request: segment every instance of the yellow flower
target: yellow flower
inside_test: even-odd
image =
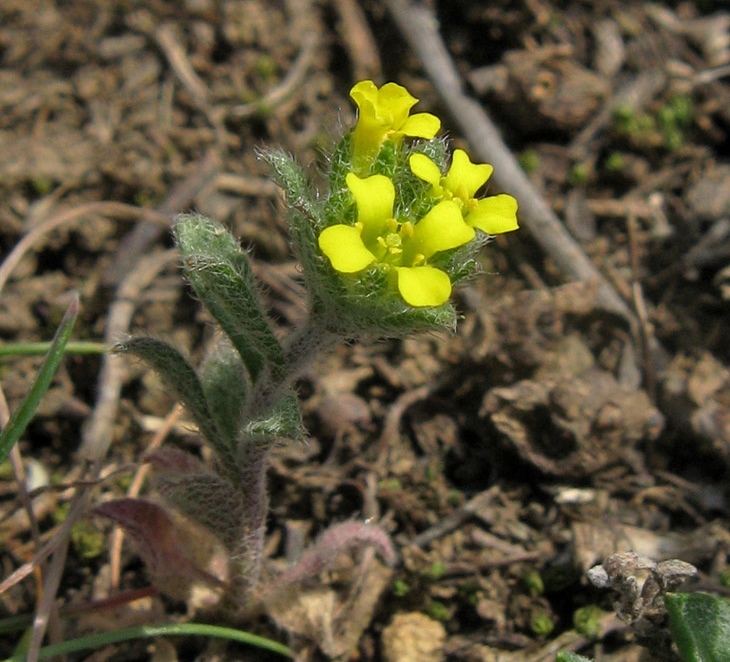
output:
[[[352,138],[353,159],[360,168],[364,160],[374,157],[385,140],[400,140],[405,136],[433,139],[440,127],[440,120],[434,115],[427,113],[420,113],[409,115],[411,108],[419,101],[403,87],[395,83],[387,83],[378,89],[371,79],[357,83],[351,90],[350,95],[358,107],[358,118]]]
[[[502,194],[480,199],[474,197],[478,189],[484,185],[491,176],[493,169],[491,165],[472,163],[464,150],[458,149],[454,151],[451,165],[446,176],[442,176],[440,169],[431,159],[423,154],[413,154],[409,161],[412,172],[418,177],[431,185],[431,196],[456,201],[462,209],[467,225],[478,228],[488,234],[498,234],[519,229],[516,215],[518,202],[511,196]]]
[[[416,307],[438,306],[446,302],[451,294],[451,281],[447,273],[426,263],[437,252],[453,249],[466,244],[475,237],[474,229],[465,223],[458,205],[452,201],[445,200],[435,205],[425,216],[415,223],[397,220],[393,215],[395,191],[392,181],[383,175],[374,175],[364,179],[350,172],[345,180],[356,202],[358,216],[356,225],[337,224],[324,229],[318,239],[319,247],[337,272],[349,274],[357,273],[377,264],[391,272],[400,295],[408,305]]]

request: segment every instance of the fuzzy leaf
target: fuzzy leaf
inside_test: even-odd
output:
[[[272,445],[282,440],[303,440],[306,434],[301,415],[298,399],[295,393],[291,390],[282,396],[278,403],[271,413],[264,418],[247,423],[243,431],[244,437],[270,439]]]
[[[327,296],[333,289],[337,290],[341,286],[337,279],[333,280],[331,272],[318,248],[318,235],[324,228],[334,223],[326,220],[322,206],[312,195],[312,188],[299,164],[290,156],[281,150],[261,150],[260,155],[272,168],[277,182],[284,191],[289,208],[288,213],[289,235],[291,239],[296,257],[300,263],[307,290],[312,297]],[[342,187],[332,185],[328,201],[337,198],[341,203],[337,210],[342,210],[342,205],[350,204],[347,189],[341,192],[339,188],[344,188],[344,173],[342,179]],[[342,151],[331,154],[330,167],[335,169],[335,163],[340,162],[340,169],[344,171],[344,159],[349,159],[349,146],[346,153]],[[333,218],[335,214],[328,212],[328,217]],[[341,214],[336,218],[343,219]]]
[[[283,361],[283,350],[271,327],[260,300],[248,259],[236,240],[224,227],[200,215],[192,214],[179,216],[174,227],[174,235],[183,260],[184,269],[193,287],[202,301],[220,325],[240,355],[254,383],[258,381],[268,369],[275,379],[279,379]]]
[[[160,474],[167,473],[182,474],[184,475],[189,474],[212,473],[202,461],[190,453],[179,448],[167,445],[157,449],[145,455],[144,459],[152,465],[156,472]]]
[[[160,494],[183,513],[212,531],[223,543],[230,550],[237,544],[243,517],[241,498],[229,480],[205,472],[204,474],[169,474],[158,477],[157,486]]]
[[[311,194],[311,186],[304,172],[298,163],[290,156],[281,150],[266,149],[259,152],[259,156],[269,164],[273,171],[277,182],[283,189],[289,204],[305,212],[308,216],[315,217],[319,216],[319,210]]]
[[[229,461],[232,457],[232,451],[219,431],[207,404],[205,393],[194,369],[179,351],[165,342],[149,337],[134,337],[117,345],[113,350],[119,353],[129,353],[143,360],[155,370],[180,401],[187,407],[199,428],[201,433],[220,455],[223,462]]]
[[[247,404],[247,385],[248,376],[239,356],[227,343],[221,343],[206,361],[201,371],[201,381],[212,414],[221,432],[233,448]]]
[[[95,507],[92,512],[110,519],[120,526],[136,543],[138,552],[149,571],[155,584],[161,590],[179,599],[184,597],[191,583],[201,581],[215,585],[218,581],[196,566],[188,557],[171,518],[160,506],[144,500],[126,498],[108,502]]]
[[[664,597],[668,613],[670,630],[681,656],[685,662],[720,662],[727,659],[730,654],[730,599],[699,593],[669,593]]]

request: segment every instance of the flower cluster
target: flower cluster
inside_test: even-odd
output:
[[[444,305],[451,296],[452,275],[443,263],[442,255],[476,241],[478,231],[491,235],[517,230],[517,203],[513,197],[504,194],[479,199],[475,196],[488,180],[493,170],[489,165],[472,163],[465,151],[456,149],[445,175],[443,165],[426,153],[440,127],[440,119],[428,113],[408,114],[418,100],[394,82],[377,88],[371,80],[355,84],[350,93],[359,110],[357,122],[349,137],[351,171],[345,175],[345,182],[356,208],[355,219],[330,225],[319,233],[318,246],[336,272],[345,275],[358,274],[370,269],[381,269],[387,274],[389,282],[407,305],[414,307],[434,307]],[[404,147],[404,137],[421,138],[423,144]],[[380,157],[385,152],[397,166],[386,175],[388,161]],[[424,215],[414,216],[413,209],[424,209],[423,199],[429,200]],[[398,160],[405,166],[398,171]]]

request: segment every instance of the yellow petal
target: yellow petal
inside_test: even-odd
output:
[[[346,177],[346,184],[352,193],[355,200],[358,212],[358,222],[362,224],[362,239],[367,244],[373,242],[384,230],[386,221],[393,217],[393,208],[395,196],[395,190],[392,181],[384,175],[374,175],[363,179],[353,173],[349,173]]]
[[[436,163],[424,154],[417,153],[411,155],[409,162],[411,170],[415,176],[432,185],[435,189],[440,188],[439,184],[441,179],[441,172]]]
[[[370,80],[358,82],[350,91],[350,95],[358,107],[358,117],[351,140],[354,169],[359,172],[366,172],[370,162],[375,156],[386,139],[400,140],[404,135],[432,139],[440,128],[440,120],[431,114],[421,113],[409,117],[410,110],[419,101],[403,87],[395,83],[387,83],[379,88]]]
[[[518,229],[518,222],[516,216],[518,206],[516,199],[509,195],[502,194],[479,200],[474,210],[467,215],[465,220],[470,226],[478,228],[488,234],[500,234]]]
[[[406,303],[415,307],[425,307],[438,306],[446,302],[451,294],[451,282],[449,276],[444,272],[431,266],[420,266],[416,267],[396,267],[398,291]]]
[[[355,84],[350,91],[350,96],[359,108],[362,102],[369,102],[374,105],[378,95],[378,89],[372,80],[364,80]]]
[[[367,161],[377,153],[387,133],[391,129],[389,118],[384,116],[379,106],[379,91],[371,79],[358,82],[351,90],[349,94],[358,107],[358,116],[352,137],[352,143],[353,157],[358,169],[364,168]]]
[[[452,163],[444,181],[444,186],[456,196],[465,201],[473,198],[477,190],[487,182],[493,171],[493,166],[486,164],[473,164],[464,150],[456,149],[453,154]]]
[[[409,264],[416,254],[421,254],[427,258],[440,251],[449,250],[465,244],[472,240],[475,235],[474,229],[465,223],[458,205],[452,201],[442,201],[432,208],[414,227],[413,236],[407,246],[408,254],[404,256],[404,264]]]
[[[388,131],[398,131],[407,120],[411,107],[417,103],[418,99],[409,94],[405,88],[394,83],[388,83],[378,89],[371,80],[358,82],[351,90],[350,95],[358,107],[359,111],[354,140],[357,148],[365,147],[370,150],[377,150]]]
[[[319,248],[329,260],[336,271],[343,273],[355,273],[364,269],[375,261],[375,257],[364,244],[360,235],[360,228],[339,224],[327,228],[320,233],[318,240]]]
[[[414,97],[402,86],[395,83],[389,82],[382,86],[378,91],[376,105],[376,112],[380,119],[387,122],[392,130],[398,130],[407,120],[410,110],[419,100]]]
[[[397,129],[400,132],[409,137],[417,137],[431,140],[439,131],[441,123],[439,118],[429,113],[417,113],[408,117]]]

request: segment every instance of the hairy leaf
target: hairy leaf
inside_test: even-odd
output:
[[[113,350],[120,353],[128,353],[140,358],[153,368],[161,377],[166,385],[189,410],[199,428],[201,433],[220,455],[223,462],[232,460],[232,450],[224,436],[220,432],[210,411],[203,388],[194,369],[180,352],[166,342],[149,337],[133,337],[117,345]]]
[[[184,514],[211,530],[229,550],[234,548],[238,540],[244,515],[240,495],[228,480],[212,474],[171,474],[161,475],[157,480],[157,488],[164,497]]]
[[[274,378],[278,378],[283,364],[283,350],[270,325],[260,300],[248,259],[236,240],[224,227],[200,215],[191,214],[179,216],[174,227],[175,238],[183,260],[184,269],[193,287],[202,301],[220,325],[240,355],[254,383],[258,382],[268,369]]]
[[[729,658],[730,654],[730,599],[699,593],[669,593],[664,597],[669,617],[670,630],[681,656],[685,662],[720,662]]]
[[[264,418],[247,423],[243,431],[244,437],[256,438],[262,441],[268,440],[272,445],[283,440],[304,440],[306,433],[302,420],[297,394],[290,389],[280,400],[272,412]]]
[[[201,381],[211,412],[221,432],[233,448],[247,405],[247,397],[248,377],[239,355],[228,343],[221,343],[205,362],[201,371]]]
[[[218,580],[199,568],[190,560],[180,539],[173,521],[163,508],[153,503],[140,499],[125,498],[111,501],[93,508],[94,513],[108,518],[120,525],[135,542],[140,556],[148,569],[156,586],[161,590],[178,599],[184,599],[192,583],[202,581],[209,584],[218,584]]]

